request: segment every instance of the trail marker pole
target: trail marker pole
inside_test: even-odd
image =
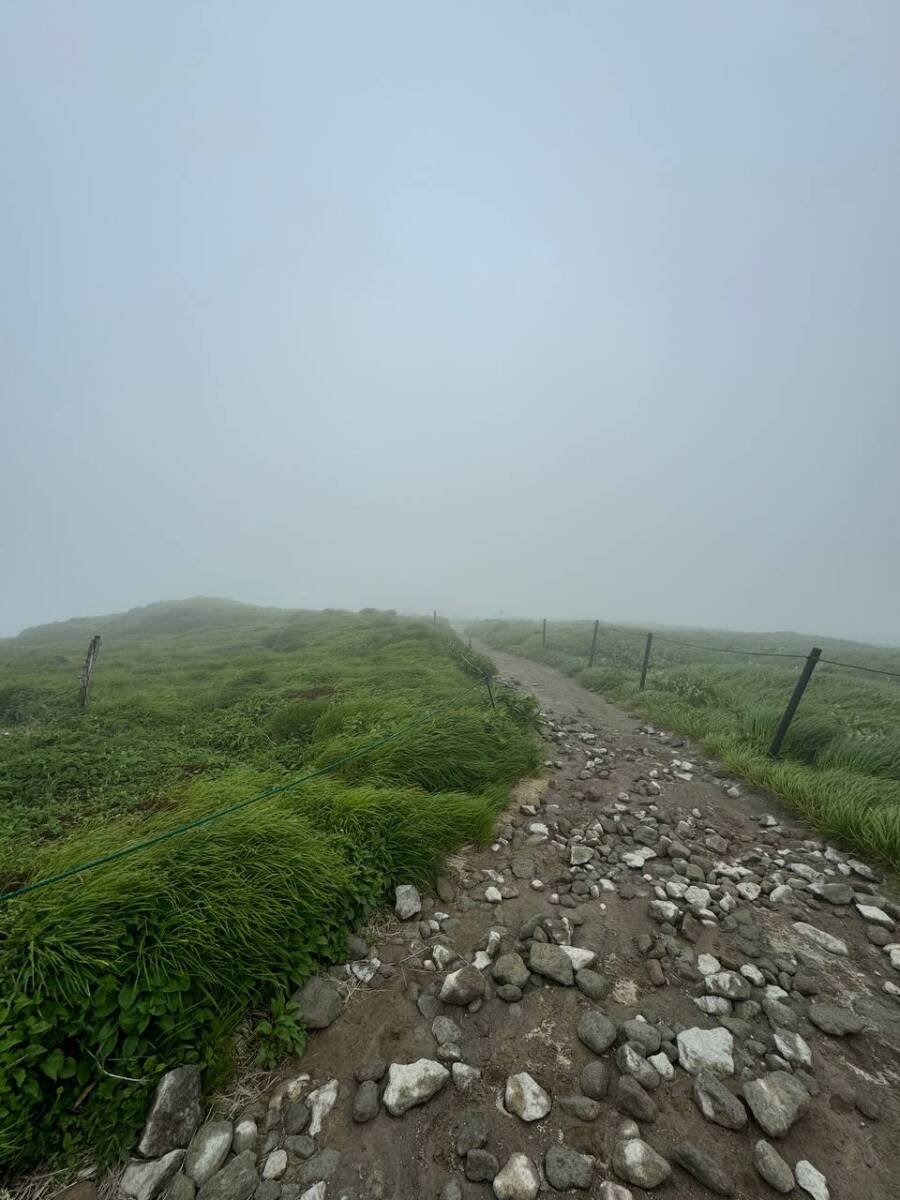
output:
[[[777,758],[784,738],[822,652],[820,647],[812,647],[800,674],[781,720],[777,728],[768,751],[770,757]]]
[[[91,678],[99,653],[101,639],[99,634],[95,634],[90,642],[80,675],[79,704],[82,711],[86,709],[88,701],[88,695]]]
[[[542,648],[546,647],[546,631],[547,623],[545,618],[542,622]]]
[[[485,675],[485,681],[486,685],[492,708],[496,710],[496,706],[489,676]]]
[[[436,624],[437,622],[437,614],[435,609],[433,612],[433,623]]]
[[[650,660],[653,637],[653,632],[648,632],[647,634],[640,679],[639,689],[644,690]]]
[[[599,620],[595,620],[590,651],[588,664],[589,668],[593,667],[599,628]]]

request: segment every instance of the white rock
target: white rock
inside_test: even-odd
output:
[[[812,1052],[805,1040],[797,1033],[791,1031],[778,1029],[774,1033],[774,1041],[779,1054],[788,1061],[803,1066],[810,1066],[812,1061]]]
[[[546,885],[539,879],[532,879],[531,884],[531,888],[536,891],[542,891]]]
[[[768,898],[771,903],[776,904],[789,900],[793,897],[794,893],[792,888],[789,885],[784,884],[776,886],[769,894]]]
[[[848,956],[849,952],[846,943],[842,940],[805,922],[794,922],[792,926],[796,933],[805,940],[812,943],[822,949],[835,955]]]
[[[540,1189],[540,1175],[530,1158],[521,1153],[513,1153],[495,1177],[492,1184],[495,1197],[499,1200],[535,1200]]]
[[[739,895],[746,900],[752,902],[758,899],[761,894],[761,887],[757,884],[751,881],[742,881],[737,884],[737,890]]]
[[[421,912],[422,904],[420,894],[415,886],[407,884],[395,887],[395,912],[400,920],[408,920],[417,915]]]
[[[485,891],[484,896],[485,900],[491,903],[500,903],[503,898],[499,889],[494,886],[490,886]]]
[[[570,865],[577,866],[583,865],[591,861],[593,854],[593,850],[590,846],[580,845],[571,846],[569,858]]]
[[[255,1150],[258,1137],[258,1128],[256,1122],[251,1118],[243,1118],[235,1124],[233,1138],[231,1146],[235,1154],[239,1154],[246,1150]]]
[[[672,1080],[675,1076],[675,1072],[674,1067],[666,1054],[660,1052],[646,1059],[654,1068],[663,1080],[668,1081]]]
[[[310,1136],[314,1137],[320,1132],[325,1119],[334,1107],[338,1097],[338,1079],[333,1079],[310,1093],[307,1099],[311,1114],[310,1122],[307,1132]]]
[[[623,1185],[610,1181],[605,1181],[600,1184],[598,1192],[598,1200],[633,1200],[633,1195],[631,1191]]]
[[[708,1071],[719,1077],[734,1075],[733,1046],[733,1037],[729,1031],[721,1027],[706,1029],[696,1027],[680,1031],[677,1035],[677,1044],[680,1064],[689,1074],[696,1074],[702,1071]]]
[[[815,1200],[830,1200],[830,1195],[825,1176],[807,1160],[801,1160],[796,1164],[795,1171],[797,1185],[811,1196]]]
[[[373,958],[355,961],[349,964],[350,970],[356,979],[363,983],[368,983],[377,973],[381,963],[378,958]]]
[[[706,977],[717,973],[722,970],[722,966],[719,960],[715,956],[705,953],[698,954],[696,965],[699,972]]]
[[[692,885],[687,888],[684,898],[686,902],[693,907],[707,908],[711,901],[711,896],[709,890],[696,885]]]
[[[319,1181],[300,1195],[300,1200],[325,1200],[327,1185],[326,1181]]]
[[[384,1106],[391,1115],[399,1117],[413,1107],[427,1102],[444,1086],[450,1076],[450,1072],[441,1064],[433,1060],[423,1058],[408,1064],[391,1064],[388,1073],[388,1083],[383,1096]]]
[[[764,987],[766,982],[763,973],[756,965],[747,963],[741,966],[740,972],[753,986],[760,987]]]
[[[436,944],[432,950],[432,958],[438,969],[443,971],[456,957],[456,953],[452,950],[442,944]]]
[[[507,1078],[505,1093],[505,1105],[507,1110],[527,1122],[531,1122],[542,1119],[551,1111],[551,1101],[549,1095],[526,1071]]]
[[[688,889],[688,884],[681,880],[670,879],[665,882],[665,892],[671,899],[676,900],[684,899],[686,893]]]
[[[545,838],[549,837],[549,830],[547,825],[541,822],[532,822],[528,827],[528,832],[533,835]]]
[[[287,1151],[283,1149],[275,1149],[268,1154],[265,1161],[262,1172],[262,1178],[265,1180],[275,1180],[281,1178],[287,1169],[288,1161]]]
[[[732,1005],[730,1000],[723,997],[712,995],[700,996],[694,999],[694,1003],[700,1010],[708,1015],[717,1016],[721,1017],[730,1015],[732,1011]]]
[[[882,909],[876,906],[857,903],[856,907],[859,914],[865,922],[882,926],[889,929],[893,929],[895,925],[895,921]]]
[[[676,923],[680,914],[679,908],[673,901],[665,900],[652,900],[648,906],[650,915],[656,920],[663,922]]]
[[[641,847],[640,849],[629,851],[622,855],[622,859],[623,863],[633,869],[642,869],[646,861],[657,857],[656,852],[648,847]]]
[[[486,951],[480,950],[475,953],[473,965],[479,970],[483,970],[490,966],[492,962],[491,956]]]
[[[573,970],[577,971],[591,966],[596,960],[597,956],[595,952],[586,949],[565,945],[559,947],[569,958],[572,963]]]

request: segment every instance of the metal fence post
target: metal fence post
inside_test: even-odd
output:
[[[774,758],[778,756],[783,741],[800,701],[822,652],[821,648],[813,647],[807,657],[781,720],[777,728],[768,751],[770,757]]]
[[[547,623],[545,618],[542,622],[542,648],[546,647],[546,633]]]
[[[653,632],[647,632],[645,648],[642,665],[639,686],[640,690],[644,690],[650,660],[653,637]]]
[[[599,620],[595,620],[588,664],[589,668],[593,668],[599,627]]]

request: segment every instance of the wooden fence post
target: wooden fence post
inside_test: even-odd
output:
[[[588,665],[590,669],[593,667],[599,628],[599,620],[595,620]]]
[[[547,623],[545,617],[542,622],[542,648],[546,647],[546,633]]]
[[[437,622],[437,614],[435,609],[433,612],[433,623],[436,624]]]
[[[652,631],[647,634],[639,686],[640,690],[644,690],[650,660],[653,635]]]
[[[86,709],[88,701],[88,695],[91,678],[98,657],[101,639],[99,634],[95,634],[90,642],[80,675],[79,704],[82,711]]]
[[[800,701],[822,652],[820,647],[812,647],[811,652],[807,657],[781,720],[777,728],[768,751],[770,757],[774,758],[778,756],[783,741]]]

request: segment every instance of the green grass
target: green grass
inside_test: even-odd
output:
[[[817,667],[776,762],[766,752],[802,665],[798,659],[734,657],[703,649],[702,645],[805,655],[814,642],[823,647],[824,657],[900,673],[900,650],[793,634],[753,634],[692,630],[656,629],[646,691],[638,690],[645,634],[601,625],[594,668],[587,667],[593,622],[550,623],[546,647],[542,646],[540,622],[490,621],[473,624],[469,631],[492,646],[556,666],[582,683],[665,727],[691,736],[734,771],[755,785],[767,788],[797,807],[817,828],[849,847],[857,847],[900,871],[900,681],[822,664]],[[680,647],[664,641],[667,636],[691,645]]]
[[[0,644],[4,673],[0,814],[9,833],[2,850],[4,886],[53,874],[227,805],[352,753],[399,728],[404,736],[324,777],[85,874],[11,901],[0,909],[0,1161],[8,1172],[87,1148],[104,1160],[132,1143],[159,1073],[180,1062],[198,1062],[211,1083],[227,1075],[233,1030],[250,1011],[273,1013],[259,1028],[299,1036],[284,1000],[317,966],[346,956],[346,935],[401,882],[428,883],[447,850],[488,838],[511,782],[538,765],[529,706],[502,696],[495,712],[446,627],[388,613],[287,613],[205,601],[32,631]],[[78,659],[95,627],[104,637],[87,714],[76,712]],[[449,708],[408,729],[409,723],[443,704]]]

